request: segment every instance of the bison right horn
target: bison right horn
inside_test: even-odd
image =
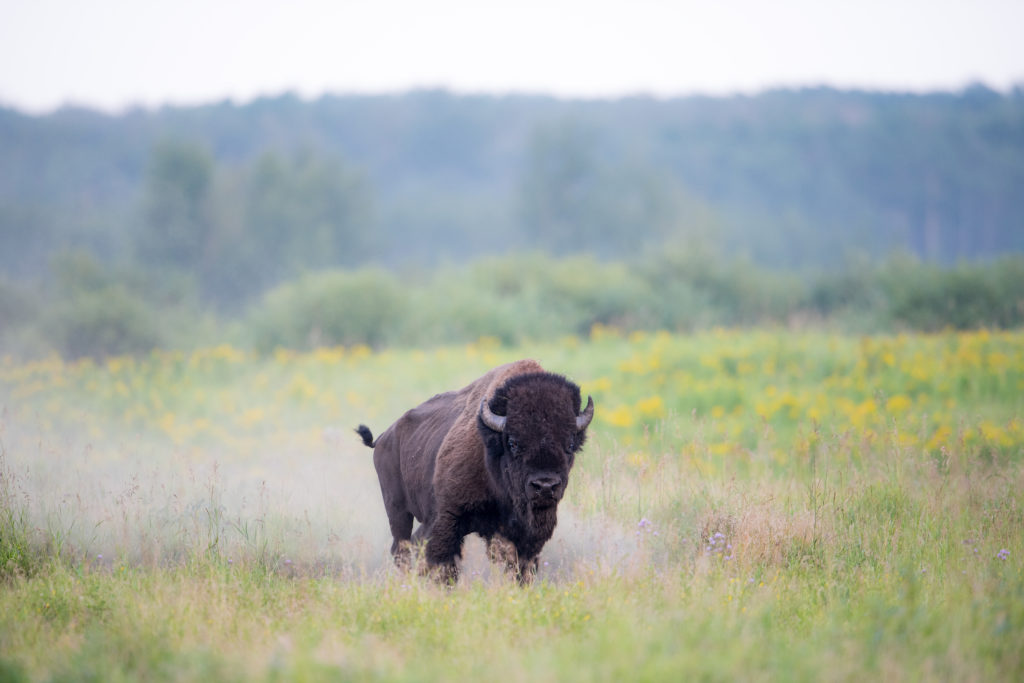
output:
[[[593,418],[594,412],[594,404],[591,396],[588,396],[588,400],[587,405],[583,412],[576,418],[576,422],[577,432],[582,431],[587,428]]]
[[[484,424],[491,429],[498,432],[503,432],[507,421],[507,417],[496,415],[490,410],[487,400],[483,399],[481,402],[480,417]]]

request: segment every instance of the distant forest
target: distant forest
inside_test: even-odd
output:
[[[228,317],[243,314],[271,290],[316,271],[376,267],[409,283],[443,268],[529,253],[650,267],[668,253],[697,265],[717,260],[806,277],[903,253],[926,265],[950,267],[1024,252],[1024,89],[1003,94],[978,84],[959,92],[916,95],[815,89],[767,92],[757,96],[567,100],[536,96],[466,96],[431,90],[384,96],[326,96],[309,102],[289,94],[245,103],[129,111],[115,116],[73,107],[36,117],[0,107],[0,312],[32,310],[39,290],[47,296],[114,273],[127,292],[148,302],[191,300],[195,307]]]

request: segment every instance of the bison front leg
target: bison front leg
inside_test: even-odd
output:
[[[461,530],[458,518],[456,514],[441,512],[438,516],[433,525],[427,542],[425,552],[428,573],[440,583],[453,584],[457,583],[459,572],[457,560],[461,555],[462,546],[465,533]]]
[[[529,558],[521,558],[515,545],[510,541],[499,534],[487,539],[487,555],[492,562],[502,566],[506,574],[513,577],[522,585],[526,585],[532,582],[538,570],[538,560],[536,556]]]
[[[518,565],[518,558],[516,549],[513,543],[501,535],[495,535],[487,539],[487,556],[490,561],[503,567],[506,572],[514,572]]]
[[[517,578],[520,584],[525,586],[532,583],[538,573],[539,565],[538,556],[533,557],[525,560],[521,559],[518,565],[518,571]]]

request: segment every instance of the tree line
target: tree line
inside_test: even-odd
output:
[[[15,275],[41,270],[54,251],[69,243],[88,248],[105,260],[121,256],[148,219],[140,204],[171,145],[198,148],[215,179],[253,167],[269,154],[289,165],[304,155],[315,172],[290,194],[314,191],[318,173],[336,171],[356,179],[369,213],[360,217],[357,230],[372,248],[370,257],[381,264],[435,263],[516,248],[620,254],[622,247],[659,240],[682,225],[765,266],[786,267],[839,263],[849,248],[881,254],[900,247],[926,260],[948,263],[1024,250],[1024,200],[1017,189],[1024,184],[1024,90],[1004,94],[976,85],[959,92],[918,95],[829,90],[774,91],[751,97],[634,98],[594,101],[519,96],[485,97],[426,91],[390,96],[327,96],[308,102],[287,94],[239,105],[228,102],[193,107],[135,110],[112,116],[74,108],[34,117],[0,107],[0,268]],[[249,214],[286,214],[285,198],[269,197]],[[213,197],[231,189],[223,185],[211,189]],[[273,168],[264,168],[265,181],[273,180]]]
[[[891,312],[899,299],[875,271],[896,252],[911,256],[909,271],[940,288],[970,264],[1024,251],[1024,92],[998,93],[978,84],[956,93],[890,94],[822,89],[769,92],[749,97],[584,101],[522,96],[484,97],[425,91],[389,96],[328,96],[309,102],[287,94],[239,105],[228,102],[109,115],[71,107],[38,117],[0,107],[0,311],[10,331],[28,317],[59,340],[58,324],[30,313],[42,305],[49,317],[87,316],[89,292],[103,291],[110,302],[122,300],[125,319],[143,319],[131,311],[155,309],[163,321],[187,310],[189,320],[256,320],[251,313],[300,283],[331,281],[324,271],[338,271],[343,281],[390,282],[393,290],[431,292],[487,265],[502,272],[511,262],[542,279],[528,260],[561,270],[567,263],[584,281],[591,270],[615,281],[615,267],[629,274],[617,280],[630,292],[668,293],[693,306],[692,313],[654,314],[655,305],[633,302],[623,325],[687,327],[700,321],[745,322],[753,304],[706,293],[706,258],[736,283],[755,272],[768,291],[790,292],[760,316],[777,321],[797,310],[835,313],[824,300],[892,295],[884,310]],[[146,339],[166,341],[160,322],[134,344],[96,341],[96,348],[142,347]],[[991,277],[1002,284],[1014,272],[1009,258]],[[976,285],[973,274],[958,285],[984,293],[1003,285]],[[1003,324],[1001,312],[983,324]]]

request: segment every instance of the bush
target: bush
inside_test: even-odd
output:
[[[55,275],[56,287],[45,313],[41,317],[41,325],[52,346],[65,357],[76,358],[85,356],[98,357],[143,353],[161,345],[162,337],[158,318],[144,297],[145,288],[123,273],[108,270],[86,251],[73,251],[57,256],[51,267]]]
[[[588,255],[555,259],[541,253],[515,255],[499,259],[489,259],[470,267],[466,273],[471,291],[491,290],[495,297],[516,305],[513,319],[528,330],[531,338],[548,337],[571,333],[586,333],[597,323],[627,328],[646,327],[652,323],[652,294],[645,282],[625,264],[602,262]]]
[[[412,295],[407,318],[395,323],[401,343],[412,346],[424,346],[471,341],[487,336],[499,339],[502,343],[511,344],[534,335],[538,327],[538,313],[533,303],[525,298],[521,292],[500,294],[494,289],[471,282],[464,271],[441,272],[422,286],[411,289]]]
[[[5,326],[0,329],[0,336],[12,327],[25,324],[33,319],[38,305],[32,293],[24,287],[0,277],[0,320],[5,321]]]
[[[39,335],[36,325],[39,311],[42,307],[42,301],[40,296],[26,287],[0,278],[0,342],[0,353],[12,353],[18,355],[33,355],[31,351],[44,352]]]
[[[727,259],[700,249],[692,251],[674,245],[651,256],[640,271],[657,297],[656,301],[661,306],[663,326],[672,329],[689,329],[718,325],[748,325],[769,322],[783,322],[798,309],[801,291],[799,281],[794,276],[757,267],[744,261]]]
[[[46,315],[44,326],[52,343],[62,356],[67,358],[116,356],[144,353],[162,344],[156,317],[142,299],[120,284],[96,290],[78,292],[59,301]]]
[[[395,277],[380,269],[362,269],[354,271],[329,271],[307,274],[295,281],[279,286],[268,292],[249,314],[246,326],[255,348],[264,352],[280,347],[304,349],[324,346],[366,344],[377,348],[395,340],[398,328],[408,311],[407,295]]]
[[[624,264],[601,262],[591,257],[552,258],[543,254],[532,253],[485,259],[468,266],[443,270],[417,290],[409,327],[403,337],[404,342],[413,344],[461,342],[491,336],[509,344],[532,340],[549,339],[568,334],[586,334],[597,323],[629,329],[657,326],[658,318],[656,303],[646,282]]]
[[[509,344],[587,333],[596,323],[628,330],[664,329],[684,332],[718,325],[742,326],[812,320],[860,331],[1008,328],[1024,324],[1024,257],[1008,257],[996,262],[945,268],[900,255],[879,263],[863,257],[841,269],[800,280],[793,274],[767,270],[703,251],[669,246],[635,263],[601,261],[591,256],[558,258],[536,252],[494,257],[407,278],[376,268],[311,273],[269,291],[237,325],[238,342],[264,352],[280,347],[303,349],[332,345],[423,346],[468,342],[487,336]],[[69,357],[140,353],[169,344],[180,349],[217,336],[217,320],[199,316],[191,279],[151,281],[140,273],[108,271],[86,253],[69,253],[54,261],[55,287],[48,297],[0,281],[0,344],[7,353],[30,349],[36,354],[54,348]]]
[[[951,269],[921,263],[911,258],[895,258],[885,265],[878,278],[888,301],[889,316],[895,324],[922,331],[934,331],[949,327],[963,330],[984,327],[1008,328],[1024,323],[1024,262],[1019,258],[1008,258],[992,264],[964,264]]]
[[[378,270],[320,273],[283,286],[268,294],[249,320],[249,331],[258,349],[364,343],[376,346],[396,343],[415,347],[472,341],[488,335],[508,345],[588,332],[596,323],[628,330],[648,329],[691,330],[720,325],[788,324],[796,316],[842,324],[867,332],[902,327],[924,330],[944,328],[1008,327],[1024,323],[1024,260],[1016,258],[993,264],[944,269],[899,256],[877,265],[864,259],[850,262],[846,268],[801,281],[793,274],[761,269],[748,263],[676,248],[649,255],[642,263],[604,262],[588,256],[558,258],[536,253],[511,255],[440,270],[414,284]]]

